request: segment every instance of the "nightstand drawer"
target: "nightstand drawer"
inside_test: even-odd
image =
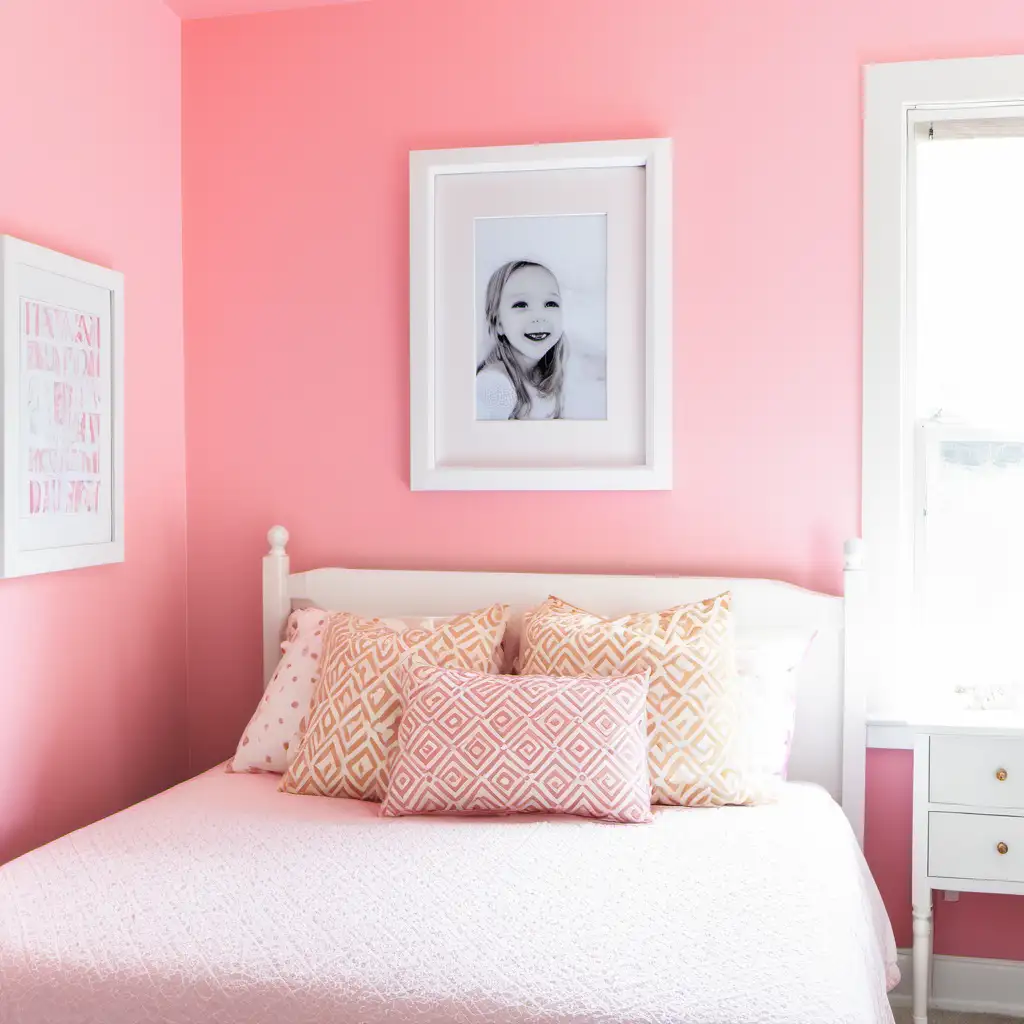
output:
[[[1024,808],[1024,740],[1019,738],[970,735],[933,735],[930,739],[929,774],[929,798],[931,802],[984,807]]]
[[[933,812],[929,814],[928,874],[934,877],[1019,882],[1024,882],[1024,818],[980,814]]]

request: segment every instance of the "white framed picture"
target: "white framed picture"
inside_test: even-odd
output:
[[[672,253],[672,147],[669,138],[417,152],[410,155],[411,235],[411,487],[415,490],[666,490],[672,487]]]
[[[0,322],[3,344],[2,576],[14,577],[124,561],[123,356],[123,276],[117,272],[8,236],[0,236]]]

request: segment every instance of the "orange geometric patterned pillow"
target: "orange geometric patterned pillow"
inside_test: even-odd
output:
[[[524,627],[519,669],[523,674],[619,676],[649,670],[651,682],[648,694],[648,736],[652,799],[655,804],[702,806],[755,803],[767,797],[760,775],[752,771],[739,727],[742,692],[736,673],[730,593],[655,613],[639,613],[608,620],[551,596],[528,617]]]
[[[414,655],[427,663],[482,672],[487,671],[503,638],[508,616],[508,606],[497,604],[483,610],[454,617],[432,629],[414,628],[396,631],[378,622],[349,615],[332,616],[324,642],[320,679],[312,699],[306,727],[295,758],[279,787],[282,792],[381,801],[387,791],[387,764],[401,707],[395,671],[407,656]]]
[[[372,623],[385,626],[391,630],[399,632],[412,628],[435,630],[440,626],[450,621],[456,616],[399,616],[368,619],[362,618],[351,613],[345,613],[351,623],[366,624]],[[493,674],[502,674],[506,669],[506,658],[503,644],[499,644],[494,653],[488,671]]]

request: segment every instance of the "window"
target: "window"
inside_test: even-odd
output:
[[[991,59],[877,66],[868,69],[865,142],[864,525],[874,615],[880,643],[872,710],[904,708],[922,700],[955,700],[955,691],[1024,687],[1024,670],[1013,648],[1024,616],[1024,104],[1024,58]]]
[[[915,607],[922,643],[922,662],[937,686],[969,688],[976,683],[1013,688],[1023,677],[1013,652],[1024,609],[1024,120],[998,115],[966,118],[956,110],[952,119],[938,119],[937,112],[915,112],[911,119],[909,253],[909,345],[914,355],[916,538],[914,557]]]

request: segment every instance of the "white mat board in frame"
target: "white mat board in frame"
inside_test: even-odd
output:
[[[411,489],[416,490],[669,490],[672,485],[672,144],[670,139],[634,140],[413,152],[410,156]],[[606,400],[593,405],[604,413],[544,418],[543,396],[534,415],[509,417],[507,422],[485,422],[472,396],[480,370],[476,334],[485,321],[484,294],[474,278],[474,224],[488,218],[556,220],[599,215],[607,218],[607,295]],[[582,347],[567,331],[569,364]],[[522,256],[546,264],[531,251]],[[566,324],[573,312],[571,300],[565,312]]]

